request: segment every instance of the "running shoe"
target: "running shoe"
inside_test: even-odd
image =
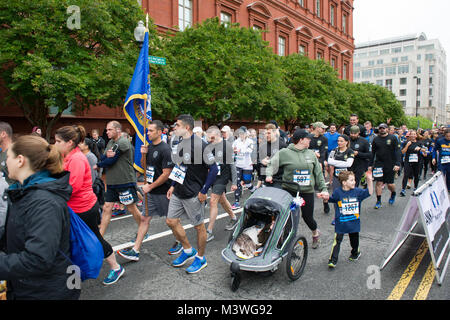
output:
[[[381,201],[377,201],[374,207],[374,209],[380,209],[382,206]]]
[[[168,254],[171,255],[175,255],[181,252],[183,248],[182,247],[181,243],[177,241],[176,241],[173,246],[169,249]]]
[[[126,210],[122,209],[124,210],[119,210],[113,211],[111,216],[114,217],[121,216],[119,215],[124,215],[126,212]]]
[[[128,260],[135,261],[139,261],[139,253],[137,252],[132,248],[128,249],[123,249],[116,252],[122,257]]]
[[[405,189],[402,189],[400,193],[401,198],[402,197],[405,197],[406,196],[406,192]]]
[[[319,247],[320,241],[320,232],[318,229],[318,234],[317,236],[313,236],[312,239],[312,249],[317,249]]]
[[[240,208],[240,206],[238,202],[235,202],[232,206],[232,210],[236,210]]]
[[[395,202],[396,195],[391,194],[391,196],[388,202],[389,202],[390,205],[393,205]]]
[[[338,262],[334,262],[331,260],[329,260],[328,265],[329,268],[335,268],[337,263]]]
[[[322,203],[324,204],[324,213],[328,214],[330,211],[329,203],[327,202]]]
[[[350,261],[356,261],[360,258],[361,254],[361,253],[359,250],[357,254],[351,254],[349,258]]]
[[[234,229],[236,226],[238,222],[238,221],[237,217],[236,219],[232,219],[230,218],[229,222],[226,224],[225,229],[226,230],[230,231]]]
[[[207,266],[207,262],[205,257],[204,256],[202,260],[197,256],[196,256],[194,261],[186,270],[186,272],[192,274],[192,273],[196,273],[198,272]]]
[[[207,237],[206,242],[208,242],[212,241],[215,237],[212,232],[212,231],[207,230]]]
[[[121,265],[119,269],[120,270],[110,270],[110,271],[107,276],[103,281],[103,284],[106,285],[110,285],[116,283],[124,273],[125,271],[125,270]]]
[[[187,261],[188,260],[195,258],[197,251],[195,248],[192,248],[192,252],[189,254],[187,254],[183,249],[180,256],[172,262],[172,266],[176,267],[180,267],[184,265]]]
[[[149,238],[150,236],[147,232],[147,235],[146,233],[143,239],[143,241]],[[131,243],[135,243],[137,237],[137,233],[134,238],[135,239],[130,240]]]

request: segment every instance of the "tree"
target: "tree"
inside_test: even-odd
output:
[[[178,113],[189,113],[210,123],[219,123],[228,115],[235,119],[263,120],[272,119],[282,120],[296,114],[296,107],[294,97],[288,88],[284,85],[281,71],[271,50],[263,40],[259,32],[248,28],[241,28],[237,24],[227,27],[220,24],[218,18],[206,20],[201,24],[178,33],[166,40],[163,51],[168,61],[169,74],[173,78],[169,82],[169,95],[173,102]]]
[[[76,110],[82,110],[97,104],[105,104],[110,107],[122,106],[133,73],[139,50],[133,35],[134,28],[139,20],[144,20],[144,14],[135,0],[35,0],[31,1],[3,1],[0,5],[0,64],[2,68],[1,76],[8,93],[8,99],[12,99],[20,106],[26,118],[32,125],[41,126],[49,139],[52,128],[62,115],[63,111],[71,105]],[[158,38],[154,27],[150,27],[151,48],[157,47]],[[73,4],[81,10],[67,13],[67,8]],[[58,111],[54,117],[49,116],[50,107],[57,107]],[[79,18],[80,25],[72,25]]]

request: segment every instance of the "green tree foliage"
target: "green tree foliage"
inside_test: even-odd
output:
[[[415,129],[419,128],[417,127],[424,129],[432,129],[433,127],[433,121],[429,119],[420,116],[418,117],[407,117],[407,121],[404,123],[406,124],[408,128]]]
[[[132,35],[138,20],[144,20],[143,12],[135,0],[36,0],[30,1],[18,0],[16,1],[2,1],[0,5],[0,63],[3,67],[1,76],[9,94],[22,109],[29,122],[46,130],[48,138],[52,127],[70,103],[74,109],[85,109],[97,104],[105,104],[111,107],[121,106],[125,97],[138,55],[139,49]],[[80,27],[69,27],[68,22],[72,23],[73,12],[67,12],[67,8],[73,4],[79,7]],[[153,48],[155,43],[159,39],[154,28],[150,29]],[[58,107],[58,113],[52,118],[48,116],[50,107]]]
[[[237,25],[226,27],[220,24],[218,18],[205,20],[202,24],[178,33],[168,39],[163,50],[173,77],[170,82],[169,95],[175,103],[177,113],[189,113],[210,123],[219,123],[228,113],[235,119],[276,119],[280,120],[296,115],[296,109],[295,100],[291,92],[284,84],[281,70],[271,50],[263,40],[259,32],[246,28],[241,28]]]

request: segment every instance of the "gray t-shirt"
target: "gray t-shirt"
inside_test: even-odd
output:
[[[136,177],[135,171],[133,165],[134,161],[133,160],[133,149],[131,144],[128,139],[124,137],[120,137],[116,142],[112,138],[108,143],[105,149],[104,154],[106,155],[107,150],[111,150],[116,144],[118,147],[118,151],[120,155],[115,163],[111,166],[106,169],[106,185],[119,185],[137,182]]]
[[[98,171],[93,168],[96,164],[97,165],[98,160],[96,156],[91,152],[90,152],[86,154],[86,156],[88,160],[91,170],[92,181],[96,181],[95,180],[98,176]]]
[[[16,182],[16,181],[9,178],[8,176],[9,174],[8,169],[6,164],[7,154],[7,150],[3,150],[5,151],[0,152],[0,178],[2,175],[6,178],[5,179],[9,186],[10,185]]]

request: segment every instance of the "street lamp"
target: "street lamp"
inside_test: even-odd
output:
[[[134,30],[134,35],[135,39],[139,44],[140,49],[142,47],[145,36],[145,31],[146,29],[143,21],[140,21],[139,20],[138,25]]]

